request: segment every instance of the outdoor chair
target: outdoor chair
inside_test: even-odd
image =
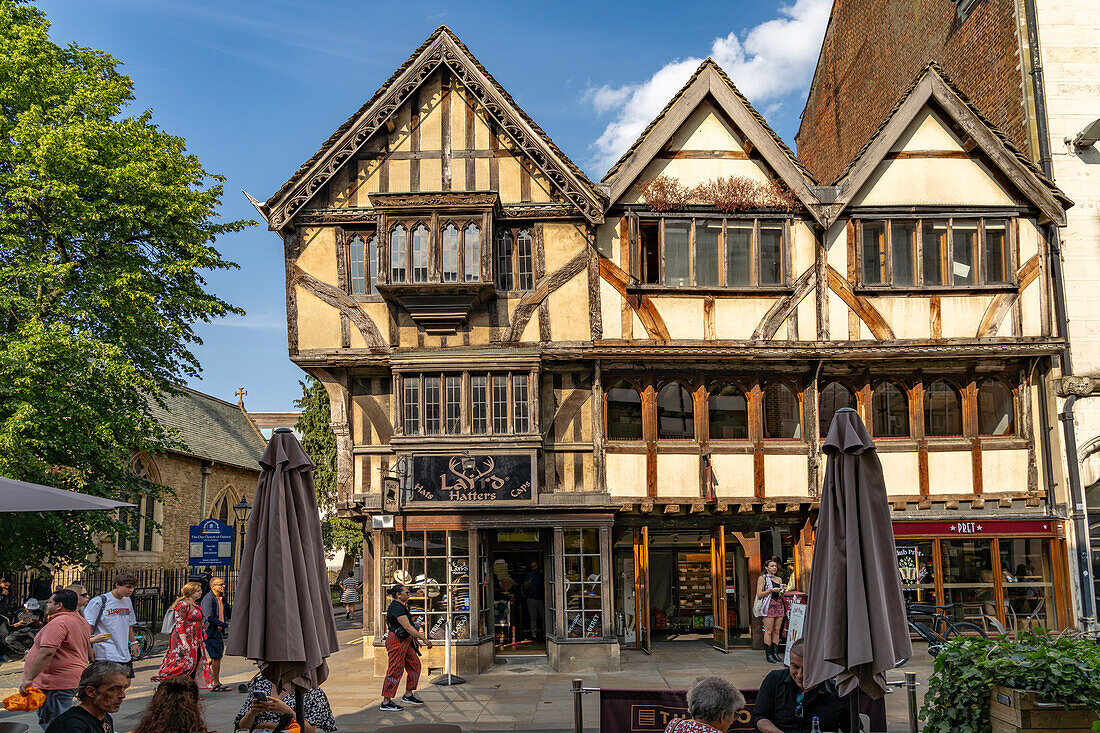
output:
[[[462,733],[461,727],[457,725],[437,723],[417,723],[385,727],[377,729],[375,733]]]

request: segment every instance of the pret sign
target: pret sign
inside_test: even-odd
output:
[[[533,498],[534,466],[531,454],[487,454],[472,456],[456,454],[439,455],[418,455],[410,458],[411,468],[407,477],[406,499],[410,502],[497,502],[528,501]]]

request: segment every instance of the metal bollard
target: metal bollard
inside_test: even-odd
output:
[[[911,672],[904,673],[908,707],[910,733],[919,733],[917,715],[916,674]]]
[[[582,693],[582,679],[572,679],[572,685],[574,716],[574,729],[575,733],[583,733]]]

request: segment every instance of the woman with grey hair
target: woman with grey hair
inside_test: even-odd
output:
[[[666,728],[664,733],[711,733],[715,730],[724,733],[735,723],[737,712],[745,707],[745,699],[739,690],[729,682],[717,676],[701,676],[696,679],[687,693],[688,712],[691,719],[673,719]]]

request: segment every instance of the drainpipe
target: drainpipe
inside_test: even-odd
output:
[[[1064,435],[1071,516],[1076,541],[1080,596],[1081,617],[1091,619],[1094,624],[1094,597],[1095,589],[1092,578],[1091,553],[1084,494],[1080,481],[1073,413],[1076,396],[1071,395],[1065,399],[1059,418],[1062,422]],[[1023,0],[1030,59],[1030,77],[1035,106],[1036,129],[1040,166],[1047,178],[1054,179],[1047,121],[1044,80],[1037,22],[1035,0]],[[1059,234],[1056,226],[1050,225],[1047,229],[1047,240],[1050,245],[1054,303],[1059,332],[1065,342],[1062,357],[1062,376],[1070,376],[1073,372],[1064,289],[1063,269]]]
[[[206,511],[208,492],[208,486],[209,478],[212,473],[212,463],[204,462],[201,467],[200,513],[197,522],[202,522],[206,517]]]

